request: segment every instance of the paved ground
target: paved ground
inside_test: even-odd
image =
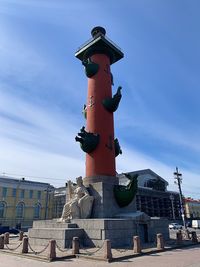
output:
[[[74,267],[78,266],[85,267],[95,267],[93,266],[100,267],[108,266],[133,267],[192,267],[200,267],[200,246],[196,247],[192,247],[165,252],[157,254],[130,259],[125,260],[118,262],[109,263],[89,260],[79,259],[71,259],[63,261],[49,263],[30,259],[22,258],[18,256],[9,255],[0,253],[0,267],[37,267],[35,266],[45,267],[49,266],[50,267]]]

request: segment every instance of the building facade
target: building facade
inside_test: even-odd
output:
[[[140,170],[126,173],[132,175],[130,176],[138,175],[138,188],[136,196],[136,202],[137,210],[144,212],[148,215],[152,217],[162,217],[170,219],[181,219],[180,209],[180,205],[179,192],[167,191],[168,182],[156,173],[149,169],[143,169],[145,170]],[[127,184],[129,181],[124,174],[118,174],[120,184]]]
[[[15,179],[11,177],[4,176],[0,176],[0,224],[3,226],[18,227],[27,228],[32,226],[33,220],[48,219],[52,219],[53,207],[54,187],[47,183],[43,183],[39,182],[29,181],[24,178],[20,179]]]
[[[180,208],[180,200],[178,192],[170,191],[167,190],[168,182],[164,179],[151,170],[146,168],[145,170],[141,170],[127,173],[133,175],[138,175],[138,188],[136,196],[136,202],[137,210],[144,212],[148,215],[152,217],[160,217],[167,218],[171,220],[177,220],[181,219]],[[68,199],[68,194],[67,183],[65,187],[55,188],[54,203],[54,210],[53,217],[57,218],[61,217],[62,211],[64,205]],[[118,174],[120,184],[126,185],[129,181],[124,174]]]
[[[186,215],[186,218],[191,219],[200,219],[200,200],[193,200],[195,199],[188,197],[190,198],[184,198],[184,202]]]
[[[68,198],[68,194],[67,185],[66,183],[66,187],[60,187],[55,189],[54,193],[54,197],[53,212],[53,217],[56,218],[60,218],[62,214],[63,208],[63,207],[65,204]]]

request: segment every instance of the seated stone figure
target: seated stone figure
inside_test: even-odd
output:
[[[66,202],[63,208],[62,216],[59,220],[60,222],[65,221],[70,219],[85,218],[89,218],[91,214],[92,206],[94,198],[94,197],[89,195],[87,188],[83,185],[83,181],[81,176],[76,179],[77,185],[75,189],[73,191],[70,180],[68,183],[69,195],[69,201]]]

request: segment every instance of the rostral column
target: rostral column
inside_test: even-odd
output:
[[[86,120],[86,128],[83,126],[76,137],[76,141],[80,142],[81,147],[84,152],[86,152],[86,176],[84,179],[84,184],[91,184],[100,182],[111,183],[117,183],[115,162],[115,157],[122,153],[117,139],[114,135],[114,125],[113,114],[118,107],[121,97],[121,87],[118,87],[116,94],[112,95],[113,76],[110,70],[110,65],[123,58],[123,53],[114,43],[105,36],[106,32],[104,28],[100,27],[95,27],[91,32],[93,38],[77,50],[75,56],[81,61],[85,68],[85,72],[88,79],[88,87],[87,100],[83,110]]]

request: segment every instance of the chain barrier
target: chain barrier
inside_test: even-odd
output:
[[[86,251],[87,255],[93,255],[98,252],[103,248],[105,242],[104,242],[101,247],[97,248],[96,250],[92,252],[88,250],[83,247],[80,246],[81,249],[84,250],[85,253]]]
[[[168,243],[171,245],[177,245],[177,240],[175,239],[171,241]]]
[[[6,243],[5,245],[8,250],[13,251],[17,250],[22,244],[22,241],[17,247],[13,248],[9,247]]]
[[[10,234],[9,239],[18,239],[19,237],[19,235],[15,235],[13,236],[11,235]]]
[[[43,253],[48,247],[49,246],[49,242],[41,251],[35,251],[31,246],[29,242],[28,241],[28,245],[31,251],[36,255]]]
[[[157,247],[157,239],[155,239],[152,243],[153,246],[156,247]]]
[[[130,249],[118,249],[116,248],[111,250],[116,251],[122,253],[126,252]]]
[[[67,252],[71,249],[71,245],[69,245],[69,247],[65,249],[62,249],[62,248],[58,246],[57,241],[56,244],[56,248],[61,252]]]
[[[133,244],[125,248],[112,248],[113,251],[116,251],[121,253],[126,252],[129,250],[133,250]]]

